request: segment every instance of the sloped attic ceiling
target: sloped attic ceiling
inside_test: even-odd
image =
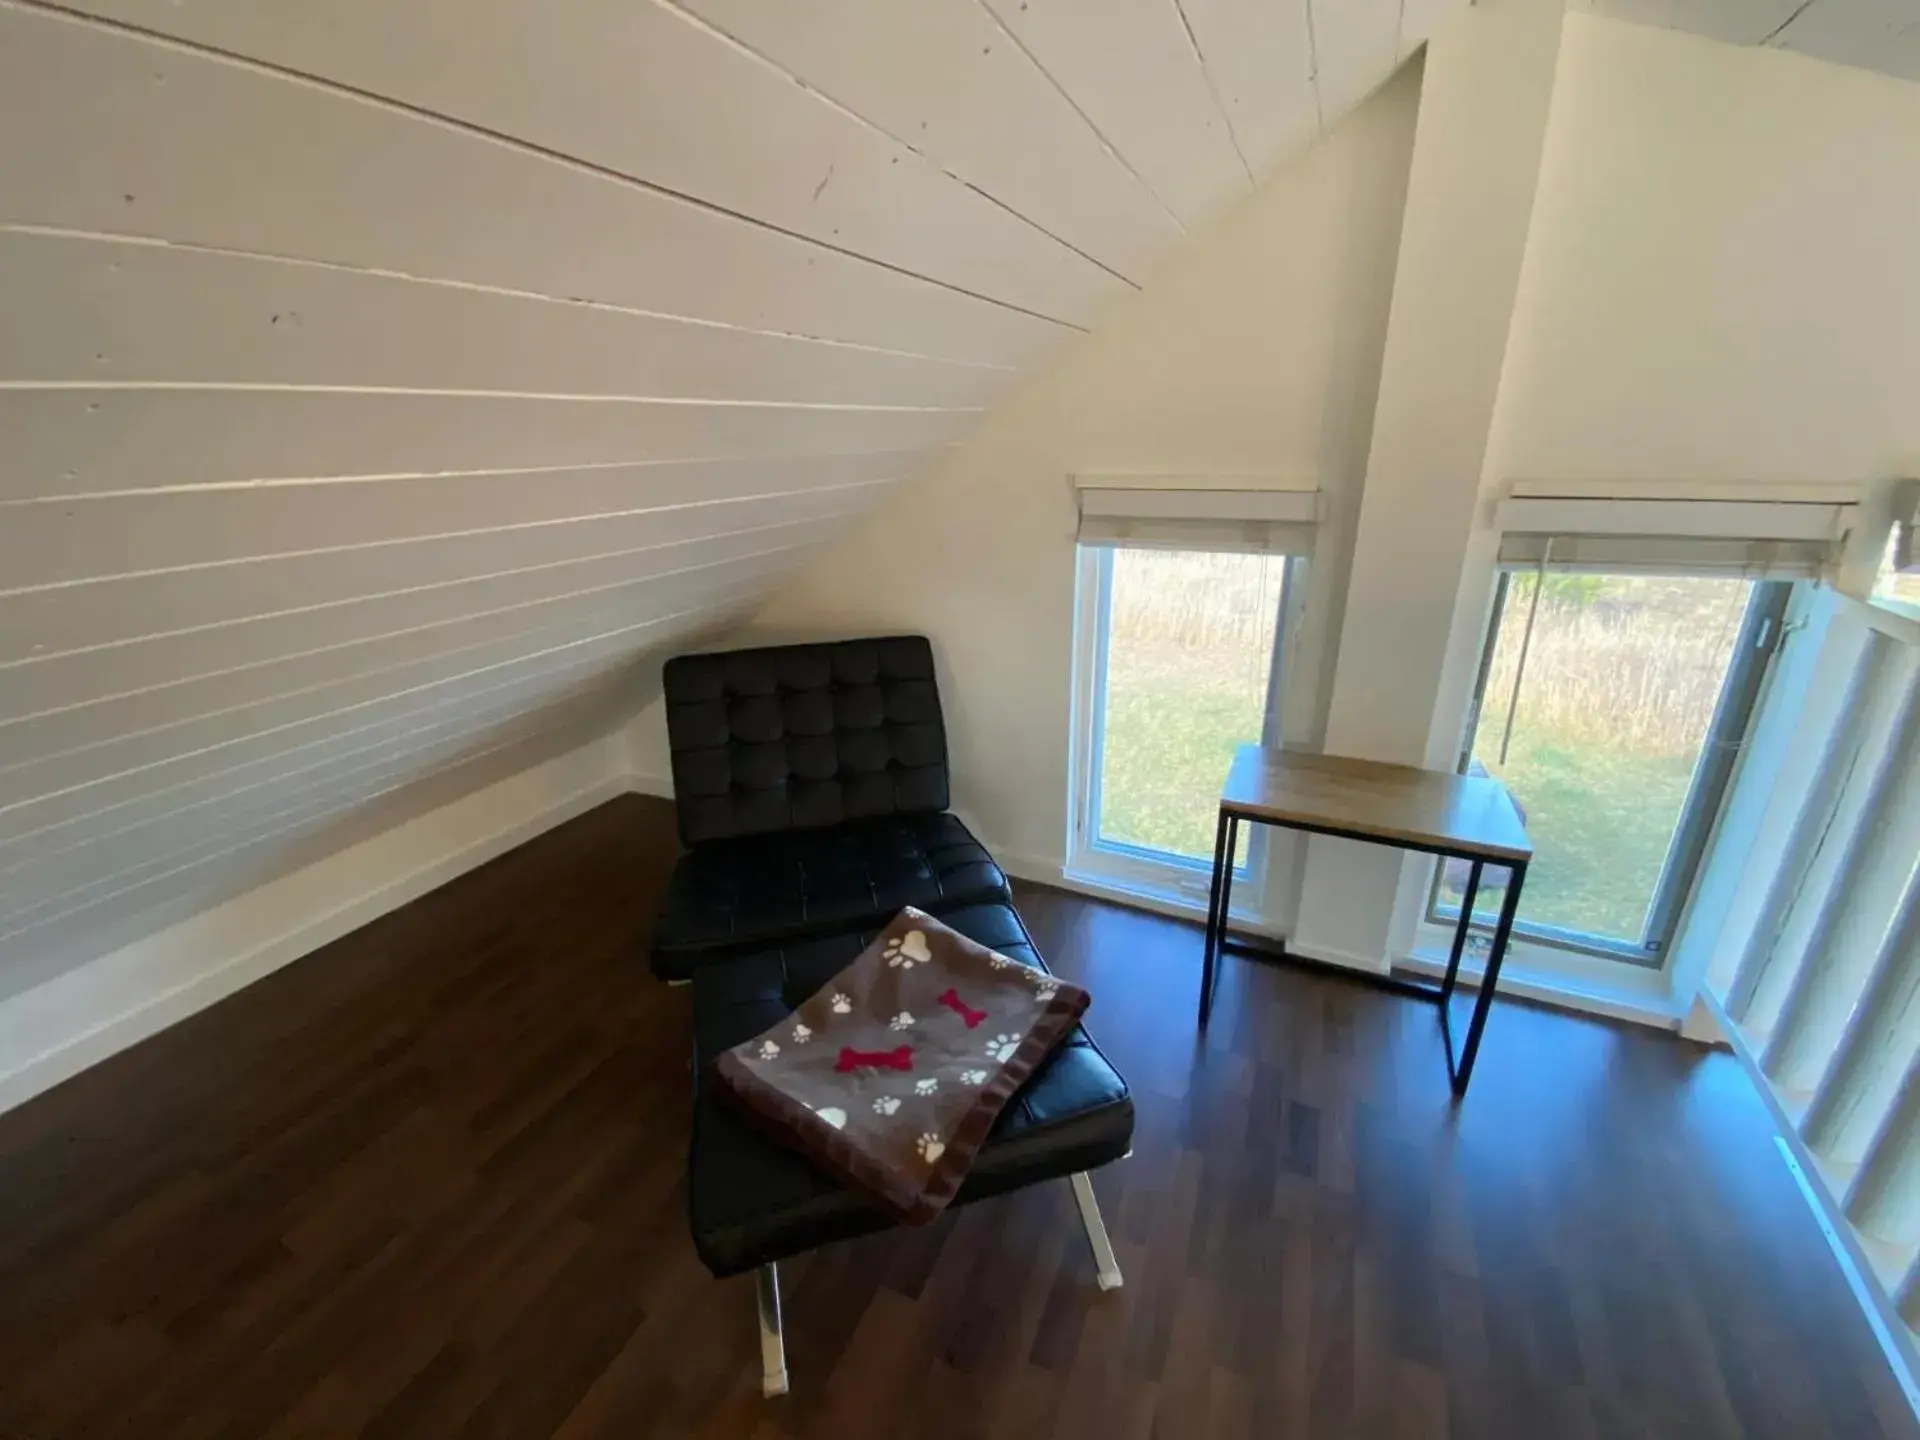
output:
[[[611,723],[645,658],[733,615],[933,448],[953,440],[1009,380],[1094,323],[1104,302],[1139,285],[1167,251],[1380,84],[1449,4],[1398,0],[756,0],[408,0],[267,6],[252,0],[83,0],[69,8],[0,0],[0,956],[0,995],[119,925],[239,882],[378,798],[565,726]]]
[[[1908,0],[1570,0],[1571,8],[1589,11],[1611,18],[1700,34],[1729,43],[1783,49],[1813,58],[1920,81],[1920,11]]]

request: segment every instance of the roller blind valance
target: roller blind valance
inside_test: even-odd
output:
[[[1744,575],[1754,578],[1819,578],[1833,571],[1855,510],[1851,504],[1835,502],[1704,499],[1617,499],[1520,494],[1500,502],[1495,515],[1501,534],[1499,560],[1503,565],[1617,572]]]
[[[1242,477],[1222,480],[1084,476],[1073,480],[1078,508],[1078,539],[1081,544],[1174,549],[1289,554],[1310,553],[1319,506],[1318,490],[1261,488]]]

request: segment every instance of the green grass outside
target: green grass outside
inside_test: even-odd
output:
[[[1224,688],[1187,688],[1170,679],[1110,673],[1101,797],[1101,838],[1210,861],[1213,851],[1217,797],[1236,746],[1260,738],[1262,702]]]
[[[1545,739],[1515,740],[1505,766],[1496,766],[1492,754],[1480,757],[1487,770],[1503,780],[1524,810],[1537,855],[1521,900],[1522,920],[1629,940],[1637,939],[1692,778],[1692,756],[1651,756],[1584,744],[1576,749]],[[1476,913],[1494,918],[1498,890],[1476,903]]]
[[[1504,767],[1488,752],[1481,762],[1506,782],[1524,809],[1538,852],[1522,902],[1523,920],[1624,938],[1637,937],[1692,775],[1692,755],[1658,756],[1518,733]],[[1258,739],[1265,693],[1247,674],[1222,675],[1215,653],[1133,644],[1110,656],[1102,794],[1102,838],[1203,859],[1211,857],[1218,790],[1236,746]],[[1484,888],[1477,912],[1497,905],[1498,889]]]

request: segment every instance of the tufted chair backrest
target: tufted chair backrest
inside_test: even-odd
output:
[[[688,845],[749,834],[822,827],[854,819],[946,809],[949,796],[947,749],[930,644],[924,636],[899,636],[683,655],[665,663],[664,687],[679,833]]]

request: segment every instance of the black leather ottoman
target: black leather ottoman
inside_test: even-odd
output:
[[[797,1153],[764,1139],[713,1092],[709,1067],[718,1054],[776,1024],[854,958],[884,921],[862,931],[802,941],[699,967],[693,974],[696,1075],[695,1111],[689,1165],[690,1220],[697,1253],[717,1277],[759,1270],[764,1385],[770,1395],[785,1390],[784,1352],[780,1340],[776,1262],[831,1242],[890,1228],[887,1215],[818,1171]],[[1126,1155],[1131,1145],[1135,1112],[1126,1084],[1083,1030],[1077,1028],[1004,1110],[954,1203],[962,1205],[1052,1179],[1071,1178],[1104,1289],[1121,1282],[1085,1172]],[[1001,903],[954,910],[942,918],[955,929],[1021,963],[1046,969],[1014,909]]]

